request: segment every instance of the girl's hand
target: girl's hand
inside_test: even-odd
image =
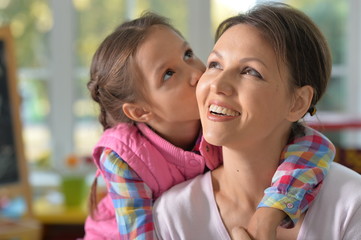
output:
[[[234,240],[252,240],[252,239],[246,230],[242,227],[234,227],[232,230],[231,234],[231,238]]]
[[[287,215],[282,211],[274,208],[258,208],[250,220],[247,227],[247,231],[251,239],[258,240],[276,240],[277,228],[281,222]]]

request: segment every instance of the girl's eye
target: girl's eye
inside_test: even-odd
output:
[[[194,57],[194,54],[192,50],[190,49],[186,50],[186,51],[184,55],[185,60],[186,60],[190,59]]]
[[[172,77],[175,72],[172,70],[166,70],[166,71],[163,76],[163,81],[167,81],[168,79]]]
[[[220,69],[221,68],[219,63],[217,62],[211,62],[208,64],[208,68],[210,69],[213,68]]]
[[[263,79],[262,75],[259,72],[252,68],[248,67],[246,67],[242,72],[242,74],[250,75],[256,77],[260,79]]]

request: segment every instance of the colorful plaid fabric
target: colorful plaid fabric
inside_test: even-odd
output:
[[[108,190],[112,199],[120,235],[120,239],[128,240],[149,239],[156,239],[154,231],[152,216],[152,211],[153,199],[151,190],[133,170],[114,152],[110,149],[105,149],[100,159],[102,170],[104,174],[105,180],[108,184]]]
[[[289,216],[282,224],[283,227],[293,227],[298,220],[301,214],[306,211],[320,189],[321,184],[329,169],[330,163],[334,160],[335,154],[335,147],[327,138],[317,131],[310,128],[306,128],[306,136],[295,139],[291,144],[286,146],[281,156],[281,162],[272,180],[272,186],[265,190],[265,195],[258,207],[271,207],[279,209],[285,212]]]
[[[258,207],[271,207],[279,209],[285,212],[289,216],[288,221],[284,221],[283,226],[289,227],[296,223],[301,213],[305,211],[316,195],[334,157],[335,151],[334,147],[328,139],[314,130],[306,128],[306,136],[296,139],[293,143],[287,146],[282,154],[281,160],[281,164],[274,175],[272,187],[266,189],[265,196]],[[152,216],[152,211],[153,199],[151,190],[131,168],[114,152],[110,149],[105,149],[102,154],[101,159],[101,167],[106,179],[115,210],[119,231],[122,239],[156,239],[154,231]],[[198,151],[199,143],[197,143],[194,152]]]

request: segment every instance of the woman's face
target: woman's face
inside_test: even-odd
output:
[[[199,113],[195,94],[197,82],[205,70],[205,66],[195,55],[187,42],[170,28],[160,25],[152,26],[144,42],[140,47],[136,54],[135,58],[142,78],[143,86],[147,101],[145,103],[157,122],[165,121],[172,123],[179,123],[189,121],[199,121]]]
[[[287,81],[287,70],[284,64],[279,64],[274,51],[267,41],[256,28],[245,24],[238,24],[228,29],[219,39],[215,45],[207,61],[207,69],[199,81],[197,88],[197,98],[205,139],[212,144],[220,146],[243,146],[267,139],[278,131],[282,131],[290,127],[290,122],[286,119],[291,105],[291,95]]]

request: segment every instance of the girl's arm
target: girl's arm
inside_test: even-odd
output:
[[[120,239],[156,239],[154,231],[152,216],[152,205],[153,207],[152,191],[127,164],[114,152],[110,149],[105,149],[102,154],[100,160],[100,166],[107,184],[108,192],[112,200],[114,206],[117,223],[120,236]]]
[[[297,222],[301,214],[306,211],[317,194],[320,188],[322,182],[328,172],[330,165],[334,158],[335,154],[335,147],[326,137],[312,128],[306,127],[305,136],[296,138],[293,142],[286,146],[281,156],[281,162],[272,180],[272,186],[265,190],[265,195],[258,207],[258,209],[252,219],[250,228],[253,235],[258,231],[264,231],[258,226],[272,226],[271,228],[280,224],[284,227],[289,228],[293,227]],[[264,207],[268,208],[260,211]],[[273,214],[276,218],[271,218]]]

